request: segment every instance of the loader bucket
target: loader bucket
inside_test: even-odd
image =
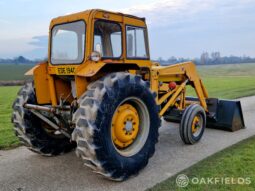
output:
[[[217,129],[229,131],[233,132],[243,128],[245,128],[244,120],[240,101],[222,100],[220,100],[216,98],[210,98],[206,100],[208,107],[209,113],[207,113],[207,127]],[[180,122],[183,112],[173,109],[172,110],[168,110],[164,116],[164,119],[169,122]],[[192,101],[196,102],[199,100],[196,98],[190,97],[186,97],[187,102],[188,101]]]
[[[207,127],[212,128],[220,129],[234,132],[240,129],[245,128],[244,120],[240,101],[221,100],[215,99],[216,100],[217,100],[213,107],[214,107],[215,111],[215,113],[213,117],[207,117]]]

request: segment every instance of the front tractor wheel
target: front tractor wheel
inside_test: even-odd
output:
[[[180,134],[181,138],[185,144],[194,144],[199,141],[202,137],[206,126],[206,115],[204,110],[201,106],[197,104],[193,104],[193,105],[188,106],[185,110],[181,120],[180,127]]]
[[[160,121],[158,113],[158,108],[156,104],[155,99],[147,83],[142,80],[140,76],[136,76],[126,73],[113,73],[89,85],[88,90],[79,100],[79,108],[74,115],[74,121],[76,127],[72,135],[73,140],[77,142],[77,155],[83,159],[85,165],[93,169],[93,171],[113,180],[122,181],[133,175],[135,175],[143,168],[147,165],[149,159],[154,153],[155,149],[155,145],[158,140],[158,129],[160,125]]]

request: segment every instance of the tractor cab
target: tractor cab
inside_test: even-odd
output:
[[[149,53],[147,29],[145,19],[129,15],[104,11],[102,10],[91,10],[80,13],[57,18],[52,20],[50,28],[50,41],[49,50],[50,64],[51,66],[64,65],[74,65],[75,69],[79,65],[84,64],[88,61],[102,62],[106,60],[115,63],[134,63],[134,60],[150,60]]]

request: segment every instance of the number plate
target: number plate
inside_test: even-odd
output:
[[[56,74],[59,75],[74,75],[75,73],[75,67],[57,67],[55,70]]]

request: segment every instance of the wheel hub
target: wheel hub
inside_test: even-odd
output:
[[[132,105],[128,104],[123,104],[116,110],[114,116],[113,116],[111,132],[112,136],[113,143],[118,147],[123,149],[127,147],[133,143],[137,137],[139,129],[139,116],[137,111]]]
[[[133,128],[133,124],[132,121],[127,121],[125,126],[125,130],[128,132],[131,132]]]
[[[193,134],[197,132],[200,127],[200,122],[199,124],[200,120],[198,116],[195,116],[195,117],[192,124],[192,132]]]

